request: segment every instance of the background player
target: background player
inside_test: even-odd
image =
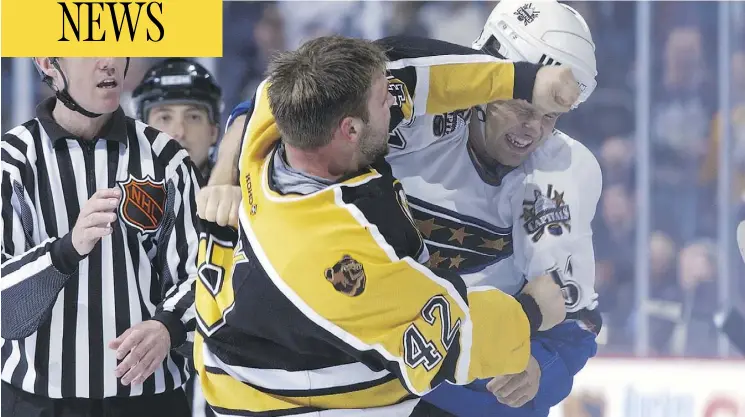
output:
[[[136,116],[150,125],[172,136],[185,148],[205,179],[209,178],[213,165],[211,154],[219,138],[220,115],[222,108],[222,91],[212,74],[195,60],[181,58],[169,58],[150,68],[141,82],[133,92],[132,98],[136,111]]]

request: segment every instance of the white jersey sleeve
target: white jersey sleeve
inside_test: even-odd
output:
[[[602,186],[602,174],[597,160],[585,146],[558,131],[525,165],[525,175],[522,183],[511,196],[513,223],[514,258],[517,269],[523,272],[527,281],[549,272],[562,287],[566,301],[567,312],[571,313],[587,308],[594,309],[596,297],[594,286],[595,278],[595,263],[591,223],[594,217]]]

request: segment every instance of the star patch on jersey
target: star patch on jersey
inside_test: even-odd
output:
[[[546,231],[552,235],[557,236],[562,235],[565,228],[567,232],[571,232],[570,222],[571,218],[569,206],[564,201],[564,193],[560,193],[549,184],[545,195],[538,189],[534,190],[534,200],[524,200],[523,205],[523,213],[521,217],[524,221],[523,227],[528,234],[532,235],[532,239],[535,243],[543,236]]]
[[[167,194],[164,180],[156,181],[147,175],[144,179],[138,179],[130,174],[128,181],[117,183],[122,191],[122,196],[119,207],[119,217],[125,224],[138,230],[142,233],[151,233],[156,231],[160,225],[164,214]]]

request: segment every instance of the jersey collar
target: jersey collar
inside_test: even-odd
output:
[[[53,96],[42,101],[36,108],[36,116],[47,134],[53,143],[63,139],[79,139],[79,137],[69,132],[57,123],[53,118],[52,113],[57,103],[57,99]],[[120,106],[112,115],[97,137],[118,142],[126,146],[128,142],[127,136],[126,117],[123,110]]]

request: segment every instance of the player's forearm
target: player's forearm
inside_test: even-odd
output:
[[[431,66],[429,70],[430,79],[426,110],[427,114],[438,114],[500,100],[521,99],[532,102],[533,88],[538,70],[540,66],[528,63],[504,61],[494,59],[493,61]]]
[[[208,186],[221,185],[233,185],[237,184],[238,180],[239,140],[226,136],[221,143],[218,153],[218,157],[216,163],[211,172],[208,182]]]
[[[208,185],[238,185],[238,167],[240,152],[241,138],[246,116],[243,115],[236,118],[228,129],[220,143],[217,161],[211,173]]]
[[[569,393],[571,389],[573,378],[597,352],[597,345],[594,334],[584,330],[575,323],[567,322],[559,325],[545,332],[539,332],[534,338],[531,344],[531,353],[537,360],[541,367],[540,387],[536,396],[531,402],[534,407],[541,409],[547,409],[554,406],[563,400]]]
[[[483,291],[469,290],[468,296],[470,313],[473,324],[473,330],[469,376],[469,380],[489,378],[499,375],[512,374],[522,372],[526,368],[530,354],[530,345],[531,325],[523,306],[514,298],[496,289],[488,289]]]
[[[413,116],[425,114],[438,114],[463,109],[498,100],[521,99],[532,101],[534,84],[540,66],[525,62],[514,62],[489,55],[466,46],[428,38],[400,36],[392,36],[375,41],[385,49],[391,61],[388,67],[394,82],[403,85],[411,97],[407,96],[400,86],[392,91],[395,96],[398,91],[402,109],[406,109],[407,104],[414,112]],[[411,115],[404,111],[404,117],[408,119]],[[413,103],[406,103],[409,98],[413,98]]]

